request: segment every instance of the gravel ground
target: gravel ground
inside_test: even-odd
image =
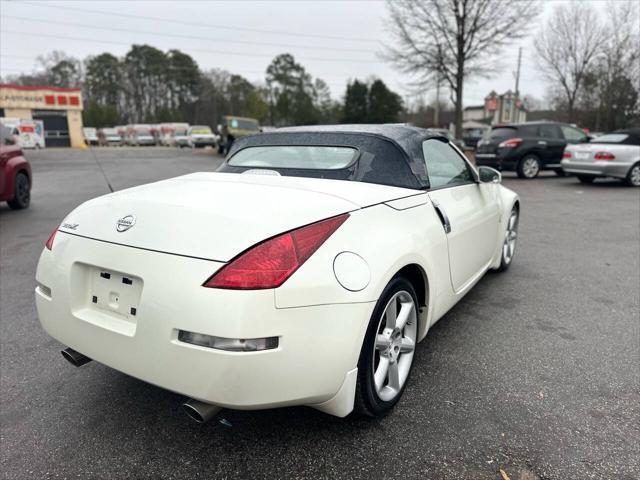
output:
[[[105,148],[82,151],[61,149],[26,153],[33,166],[35,182],[31,209],[17,213],[0,205],[0,364],[1,478],[368,478],[502,479],[500,468],[512,479],[639,479],[640,470],[640,192],[606,180],[583,186],[574,179],[546,175],[534,181],[521,181],[506,173],[504,183],[523,198],[519,245],[513,267],[505,274],[487,274],[468,296],[434,326],[417,351],[412,377],[400,405],[383,420],[368,420],[352,416],[341,420],[304,407],[255,412],[223,411],[228,426],[215,421],[203,426],[191,422],[180,410],[182,397],[139,381],[94,362],[75,370],[59,354],[61,345],[46,335],[37,321],[33,297],[34,274],[38,256],[50,232],[69,211],[82,202],[109,191],[95,158],[116,190],[195,171],[215,170],[221,159],[210,150],[192,152],[163,148]]]

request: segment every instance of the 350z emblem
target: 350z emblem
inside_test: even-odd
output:
[[[123,232],[129,229],[135,225],[136,221],[136,217],[133,215],[127,215],[127,216],[120,218],[117,222],[116,228],[118,232]]]

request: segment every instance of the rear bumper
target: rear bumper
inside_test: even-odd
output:
[[[291,405],[319,405],[335,397],[356,369],[362,341],[375,302],[322,305],[294,308],[276,308],[273,290],[243,291],[208,289],[199,285],[222,265],[214,262],[134,249],[72,236],[58,232],[53,251],[43,250],[37,272],[36,304],[39,318],[45,330],[58,341],[97,361],[134,377],[178,393],[220,406],[238,409],[259,409]],[[83,265],[96,266],[112,272],[125,272],[143,283],[135,317],[127,314],[129,309],[117,312],[94,309],[89,300],[93,294],[90,285],[78,272]],[[179,330],[230,338],[248,338],[279,337],[279,345],[275,349],[256,352],[231,352],[190,345],[177,340]],[[328,409],[328,413],[347,415],[352,405],[337,411]],[[124,299],[125,293],[114,292]]]
[[[632,165],[628,163],[606,161],[580,162],[564,160],[561,163],[563,170],[568,173],[579,175],[584,175],[605,176],[623,179],[627,176],[629,170]]]

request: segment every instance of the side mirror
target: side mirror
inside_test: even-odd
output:
[[[502,178],[501,173],[497,170],[493,168],[485,166],[478,167],[478,171],[480,183],[497,183],[497,184],[501,183]]]

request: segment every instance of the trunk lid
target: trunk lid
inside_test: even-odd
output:
[[[286,231],[330,217],[385,201],[415,195],[417,191],[409,189],[356,182],[307,178],[225,173],[197,173],[113,193],[84,203],[65,218],[60,231],[103,241],[150,250],[225,262],[256,243]]]
[[[640,152],[640,147],[631,145],[610,143],[597,143],[597,140],[591,143],[575,145],[573,145],[567,149],[573,154],[569,161],[582,162],[593,162],[597,161],[595,158],[596,153],[603,152],[610,153],[615,156],[615,161],[632,161],[634,157],[637,157]]]

